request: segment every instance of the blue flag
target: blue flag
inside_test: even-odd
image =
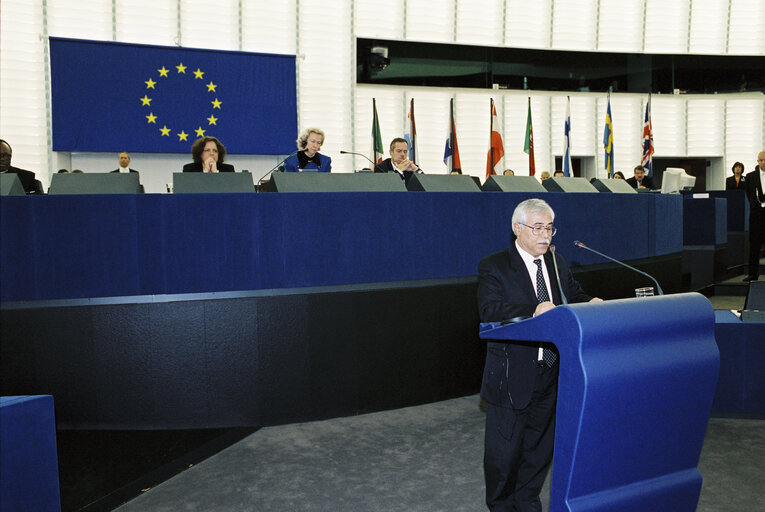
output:
[[[613,178],[614,172],[614,159],[613,136],[613,126],[610,103],[610,96],[609,94],[605,123],[603,142],[605,154],[605,169],[609,178]]]
[[[295,148],[297,123],[295,56],[207,50],[50,38],[53,125],[52,130],[53,151],[64,151],[189,153],[192,143],[201,136],[213,136],[219,139],[231,154],[288,154]]]

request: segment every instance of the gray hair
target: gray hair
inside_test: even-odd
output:
[[[318,128],[313,127],[311,128],[306,128],[299,136],[297,140],[297,145],[298,149],[302,149],[306,148],[307,144],[307,140],[311,133],[315,133],[321,136],[323,145],[325,137],[325,132]]]
[[[522,224],[526,224],[528,217],[533,214],[542,213],[546,213],[550,215],[553,222],[555,215],[553,210],[548,203],[541,199],[533,198],[532,199],[528,199],[518,204],[513,213],[511,223],[513,226],[517,223]]]

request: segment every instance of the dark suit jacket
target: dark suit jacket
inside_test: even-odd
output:
[[[646,175],[642,181],[642,185],[648,189],[654,189],[656,188],[653,181],[652,177]],[[633,188],[638,188],[637,181],[634,176],[626,180]]]
[[[310,169],[317,169],[318,172],[331,172],[331,158],[317,152],[320,162],[320,167],[318,167],[312,162],[308,163],[305,168]],[[293,155],[284,161],[284,172],[299,172],[299,159],[297,155]]]
[[[725,190],[746,190],[746,180],[745,176],[742,176],[740,181],[736,184],[735,176],[731,176],[727,178],[726,177]]]
[[[388,158],[379,163],[375,165],[374,170],[375,173],[379,173],[394,172],[400,175],[404,179],[405,183],[407,183],[415,171],[404,171],[402,172],[397,169],[394,169],[391,158]]]
[[[488,256],[479,263],[478,305],[481,322],[501,321],[520,316],[530,317],[534,312],[538,303],[528,271],[514,243],[510,248]],[[490,404],[502,407],[521,409],[528,405],[534,385],[539,344],[520,342],[501,343],[489,341],[481,391],[481,397]],[[585,302],[591,299],[573,277],[563,257],[556,255],[563,290],[569,303]],[[551,252],[547,251],[544,258],[550,280],[551,301],[556,305],[562,303],[556,281]]]
[[[139,172],[131,168],[129,168],[129,172],[133,173],[137,173]],[[121,171],[118,169],[111,171],[111,173],[118,173]]]
[[[42,183],[35,179],[35,173],[30,171],[10,166],[9,167],[6,173],[13,173],[17,174],[26,193],[29,194],[43,194]]]
[[[184,165],[182,171],[183,172],[202,172],[202,164],[200,163],[193,162]],[[223,163],[218,163],[217,166],[219,172],[235,172],[234,166],[229,164]]]
[[[756,227],[751,225],[753,222],[757,226],[761,226],[765,221],[765,209],[759,205],[765,201],[765,189],[760,179],[760,175],[759,166],[756,166],[754,171],[746,174],[746,187],[747,195],[750,205],[750,230]]]

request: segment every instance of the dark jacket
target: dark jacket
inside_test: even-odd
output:
[[[500,321],[521,316],[532,316],[538,304],[534,288],[527,269],[514,243],[510,248],[488,256],[479,263],[478,305],[481,322]],[[492,405],[521,409],[528,405],[534,384],[539,345],[533,343],[517,342],[503,343],[489,341],[481,391],[481,397]],[[569,303],[586,302],[591,299],[573,277],[564,259],[560,254],[556,254],[562,289]],[[543,256],[551,283],[551,300],[556,305],[562,303],[555,276],[551,251]]]

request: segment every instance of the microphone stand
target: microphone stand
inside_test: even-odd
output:
[[[611,257],[590,248],[581,242],[579,241],[574,241],[573,243],[575,247],[585,249],[611,261],[623,266],[636,272],[647,277],[655,284],[658,295],[663,295],[663,292],[657,280],[650,275],[638,269]]]
[[[349,154],[363,157],[364,158],[369,161],[372,165],[372,169],[371,170],[373,171],[377,164],[376,164],[370,159],[365,155],[362,153],[354,152],[350,152],[342,150],[341,149],[340,154]],[[353,171],[356,172],[358,171]]]
[[[258,190],[259,192],[263,181],[267,176],[281,167],[281,170],[278,172],[283,172],[283,166],[284,162],[301,151],[305,151],[304,149],[300,149],[295,151],[282,160],[275,166],[271,169],[258,180]]]
[[[567,305],[568,303],[561,284],[557,263],[556,259],[556,255],[555,246],[551,244],[549,248],[552,254],[553,261],[555,274],[557,283],[561,297],[562,304]]]

